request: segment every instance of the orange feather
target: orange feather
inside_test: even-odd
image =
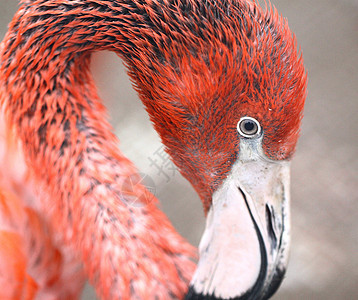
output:
[[[19,211],[34,225],[25,229],[46,247],[45,261],[53,266],[60,257],[70,260],[74,265],[84,263],[84,271],[102,299],[123,298],[168,299],[173,297],[183,298],[194,269],[195,250],[181,238],[157,206],[154,197],[141,185],[135,190],[125,187],[126,178],[138,173],[136,169],[120,151],[89,71],[90,57],[92,51],[112,50],[122,57],[128,68],[128,72],[167,150],[182,173],[198,191],[206,211],[210,208],[211,195],[227,175],[238,154],[239,137],[235,127],[241,116],[250,115],[260,122],[265,132],[264,151],[271,159],[286,159],[292,157],[297,139],[305,95],[306,79],[301,57],[297,54],[295,41],[285,21],[272,10],[265,12],[255,3],[250,1],[218,0],[214,1],[176,0],[27,0],[22,2],[0,47],[0,94],[8,125],[12,128],[23,152],[28,174],[26,179],[34,187],[35,205],[29,210],[24,204]],[[37,277],[33,285],[23,268],[31,267],[30,253],[20,245],[25,235],[21,230],[13,233],[1,232],[10,247],[18,245],[19,260],[13,263],[14,269],[13,278],[26,283],[23,287],[31,293],[42,292]],[[84,278],[80,275],[75,287],[81,288]],[[72,288],[72,296],[77,298],[79,291]],[[47,284],[55,284],[58,274]],[[136,207],[130,204],[136,200]],[[46,270],[51,273],[55,267]]]

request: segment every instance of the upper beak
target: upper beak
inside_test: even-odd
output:
[[[283,278],[288,260],[289,236],[289,163],[271,161],[258,154],[252,155],[251,151],[249,155],[242,155],[235,164],[230,174],[217,191],[213,194],[212,205],[208,213],[205,231],[199,246],[200,259],[186,299],[268,299],[278,288]]]

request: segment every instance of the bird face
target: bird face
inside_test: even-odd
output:
[[[257,5],[247,6],[243,5],[226,14],[214,10],[218,16],[214,27],[205,23],[206,33],[183,35],[178,42],[172,41],[160,51],[161,61],[149,60],[150,53],[146,54],[151,75],[150,81],[134,67],[131,72],[140,88],[139,93],[163,142],[182,174],[189,180],[200,196],[207,216],[206,227],[199,246],[200,259],[186,299],[267,299],[276,291],[284,275],[287,263],[289,240],[289,161],[295,151],[305,97],[306,76],[301,58],[297,54],[295,40],[286,23],[275,12],[263,13]]]
[[[270,114],[263,114],[262,103],[255,98],[245,104],[237,99],[236,106],[212,105],[211,109],[199,108],[202,112],[200,119],[193,128],[183,122],[177,125],[187,131],[173,144],[173,136],[164,136],[166,144],[173,146],[168,149],[184,175],[194,186],[203,200],[204,208],[207,213],[206,227],[199,246],[200,258],[196,272],[192,280],[192,287],[186,299],[205,299],[210,296],[214,299],[235,299],[241,297],[249,297],[246,299],[266,299],[276,291],[284,275],[287,263],[290,231],[289,208],[289,162],[293,149],[291,138],[298,137],[287,135],[280,145],[275,145],[270,136],[274,120],[268,120]],[[277,130],[297,133],[297,130],[285,129],[287,119],[283,118]],[[271,149],[280,149],[279,153]]]
[[[192,281],[192,287],[186,299],[205,299],[209,295],[217,299],[267,299],[275,292],[279,285],[285,272],[288,258],[289,236],[289,162],[285,160],[279,161],[268,159],[263,150],[263,132],[257,120],[250,117],[242,117],[238,123],[238,132],[240,136],[239,154],[229,173],[218,188],[213,194],[210,208],[207,216],[206,227],[199,246],[200,258],[197,270]]]

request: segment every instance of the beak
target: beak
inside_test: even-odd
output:
[[[186,299],[267,299],[275,293],[283,278],[288,260],[289,236],[289,162],[285,161],[281,162],[271,161],[257,151],[257,147],[246,140],[240,148],[240,157],[234,165],[230,174],[217,191],[213,194],[212,205],[207,216],[206,227],[199,246],[200,259],[189,290]]]

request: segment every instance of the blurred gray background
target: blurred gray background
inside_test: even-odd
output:
[[[295,33],[302,49],[309,78],[308,93],[301,137],[292,167],[292,246],[290,263],[285,281],[279,291],[272,299],[284,299],[358,299],[358,151],[358,0],[271,0],[280,13],[287,18],[291,28]],[[160,200],[162,209],[166,212],[179,232],[197,246],[204,227],[204,218],[200,201],[191,187],[173,167],[167,157],[163,156],[161,145],[157,135],[151,127],[146,114],[131,85],[120,60],[113,53],[95,53],[92,66],[100,94],[108,108],[112,123],[121,141],[120,146],[121,150],[136,163],[140,171],[150,176],[154,183],[154,192]],[[0,0],[0,39],[5,33],[6,27],[16,9],[18,0]],[[87,287],[82,299],[96,299],[90,287]]]

